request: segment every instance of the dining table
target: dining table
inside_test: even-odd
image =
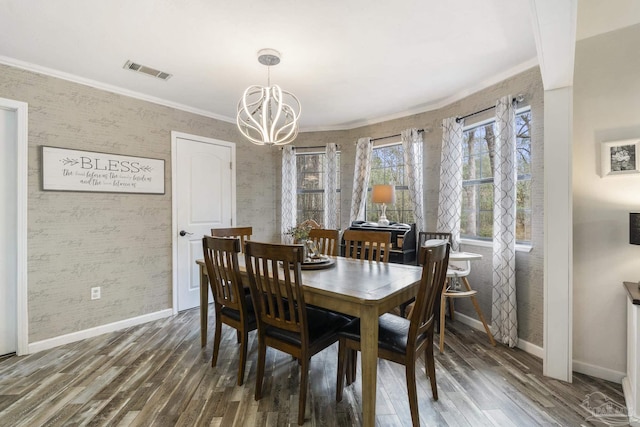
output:
[[[377,389],[378,329],[378,317],[416,296],[423,268],[413,265],[372,262],[338,257],[331,257],[335,262],[332,267],[316,270],[302,269],[302,280],[305,303],[361,318],[362,420],[363,426],[373,427],[375,423],[376,393]],[[200,270],[200,293],[201,343],[204,348],[207,341],[208,304],[208,278],[204,260],[197,260]],[[244,259],[241,255],[239,262],[242,280],[248,280],[244,266]]]

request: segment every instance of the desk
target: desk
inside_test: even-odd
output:
[[[422,271],[421,267],[399,264],[379,263],[336,257],[335,267],[323,270],[303,270],[302,274],[305,302],[314,305],[361,318],[362,397],[363,425],[373,427],[375,422],[378,339],[378,317],[416,295]],[[206,341],[208,314],[208,280],[203,260],[197,260],[200,267],[201,323],[201,343],[205,347]],[[243,258],[240,269],[246,281]]]

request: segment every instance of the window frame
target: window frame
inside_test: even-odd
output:
[[[298,223],[311,218],[297,218],[299,209],[298,208],[298,196],[306,194],[320,194],[324,195],[324,182],[322,189],[305,189],[298,186],[298,178],[296,172],[296,221]],[[338,196],[338,224],[340,224],[341,218],[341,202],[340,198],[341,190],[340,186],[341,172],[340,168],[341,162],[341,150],[337,149],[337,154],[338,158],[337,181],[338,187],[336,192]],[[318,150],[302,151],[305,147],[299,147],[295,150],[301,150],[301,152],[296,151],[296,169],[297,167],[298,156],[313,155],[320,155],[324,156],[326,162],[326,151],[316,151]],[[322,217],[324,218],[324,203],[323,202]],[[319,222],[324,225],[324,219]]]
[[[460,242],[463,244],[482,247],[493,247],[493,238],[465,235],[460,234]],[[473,129],[482,127],[496,122],[495,116],[463,127],[462,132],[465,133]],[[462,186],[477,185],[491,183],[495,182],[492,175],[490,178],[480,178],[469,180],[463,180]],[[516,240],[516,251],[521,252],[530,252],[532,248],[532,240]],[[528,174],[518,174],[516,182],[526,181],[531,182],[533,177],[531,169]],[[528,112],[531,114],[532,110],[530,104],[516,109],[515,116]],[[531,126],[529,129],[530,151],[532,146]],[[479,214],[478,210],[475,214]]]
[[[380,218],[368,219],[369,211],[368,206],[373,204],[371,201],[371,194],[372,190],[371,175],[370,176],[367,191],[366,201],[365,206],[365,220],[370,221],[376,222]],[[372,150],[388,148],[394,146],[400,146],[403,151],[403,158],[402,167],[404,171],[406,167],[406,163],[404,161],[404,148],[402,145],[402,141],[393,141],[395,142],[390,142],[373,146]],[[408,185],[406,182],[402,185],[393,185],[397,195],[398,191],[409,191]],[[413,210],[409,209],[401,209],[400,212],[409,212],[413,217]],[[415,218],[413,218],[407,223],[415,223]],[[387,217],[389,212],[389,206],[387,206]],[[403,179],[403,181],[406,181],[406,174]],[[399,209],[394,209],[397,211]],[[373,158],[373,151],[372,156]]]

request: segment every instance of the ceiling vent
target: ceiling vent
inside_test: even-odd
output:
[[[128,60],[124,65],[123,69],[127,69],[132,71],[141,73],[167,81],[172,75],[166,72],[160,71]]]

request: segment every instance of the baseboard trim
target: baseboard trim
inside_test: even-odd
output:
[[[518,341],[517,348],[542,359],[544,354],[543,348],[519,338]],[[485,332],[483,324],[480,321],[456,311],[455,314],[455,318],[461,322],[471,327],[484,333]]]
[[[606,380],[620,384],[622,384],[622,380],[626,375],[626,373],[617,371],[602,367],[593,365],[573,359],[573,371],[594,377],[600,378]]]
[[[585,363],[574,359],[573,362],[573,371],[587,375],[621,384],[623,379],[626,375],[626,373],[613,370]],[[520,339],[518,339],[517,347],[526,352],[542,359],[544,358],[544,352],[542,347],[536,345]],[[480,321],[458,312],[455,312],[456,319],[465,324],[484,333],[484,327]]]
[[[631,427],[636,427],[640,426],[640,419],[637,414],[634,405],[633,397],[633,393],[630,381],[628,375],[622,379],[622,384],[624,396],[629,418],[629,423]]]
[[[173,309],[167,309],[159,311],[99,326],[55,337],[27,344],[29,354],[38,352],[74,342],[81,340],[98,336],[103,334],[117,331],[126,328],[153,321],[162,319],[173,315]]]

